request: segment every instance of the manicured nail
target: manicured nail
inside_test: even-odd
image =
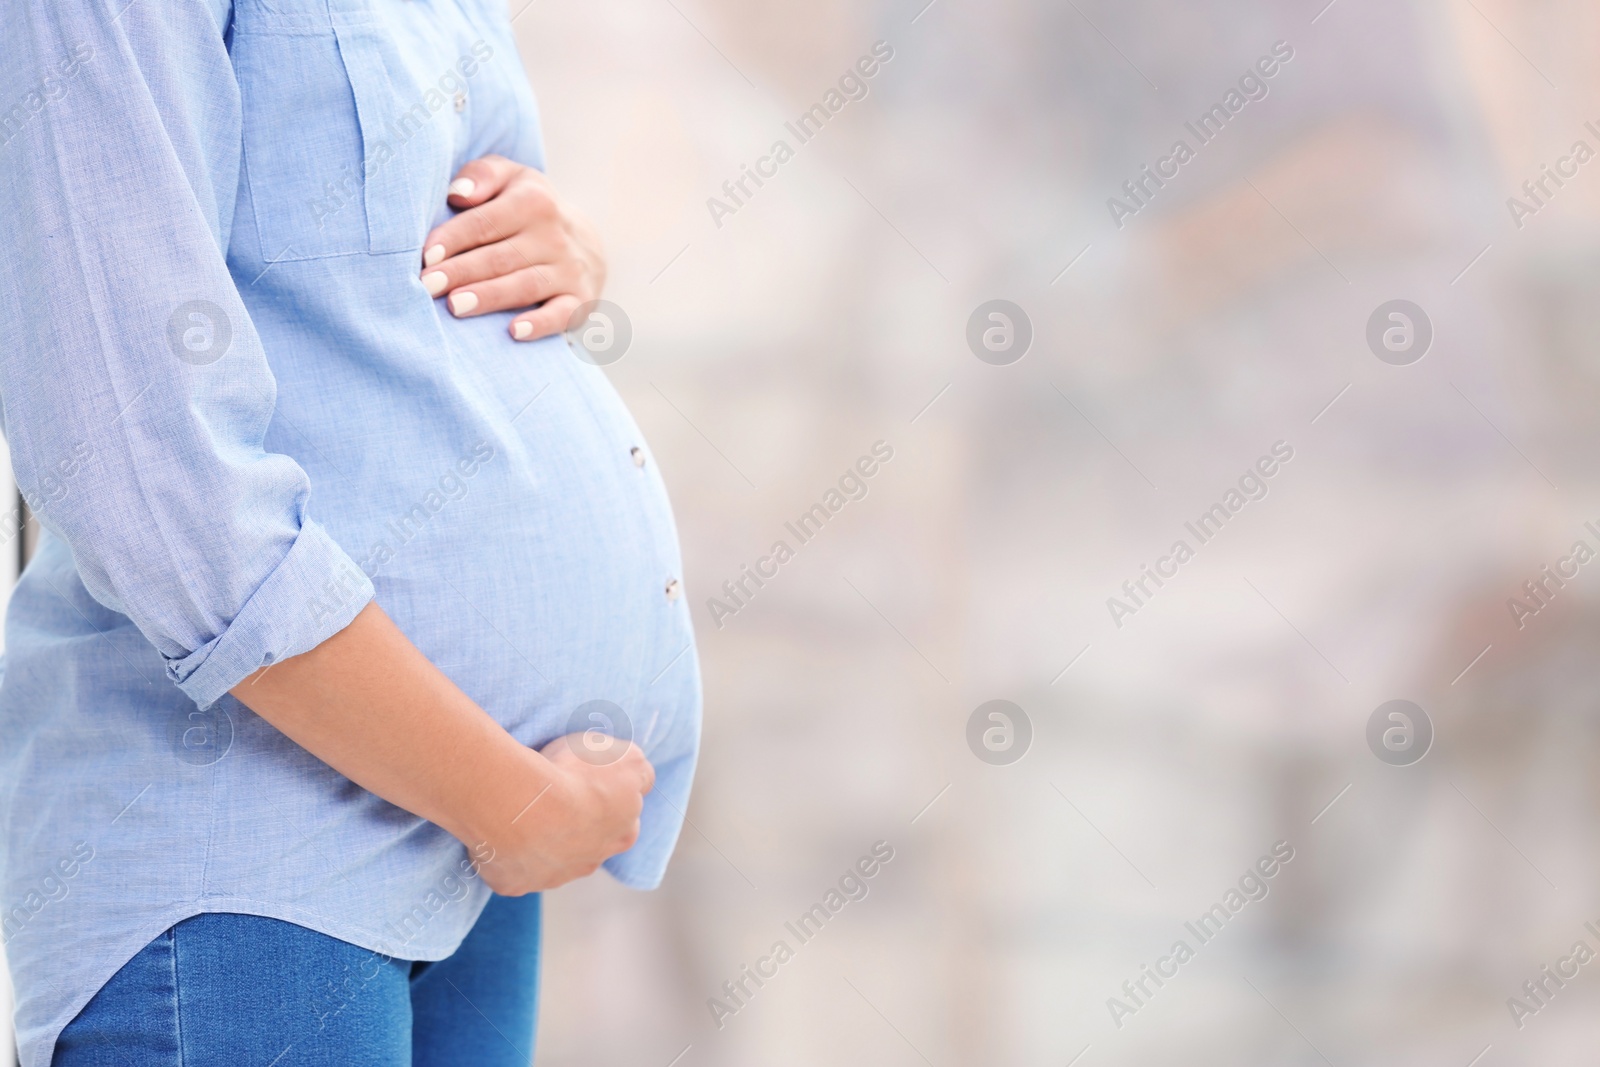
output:
[[[444,272],[435,271],[423,275],[421,281],[431,296],[437,296],[448,287],[448,278]]]
[[[425,251],[424,260],[424,266],[429,267],[434,266],[446,256],[446,248],[441,244],[437,244],[430,247]]]
[[[519,340],[526,340],[533,334],[533,327],[530,322],[523,320],[518,320],[513,325],[513,336]]]
[[[470,197],[474,192],[476,185],[474,179],[463,177],[452,181],[448,187],[448,192],[452,195],[463,197]]]
[[[471,312],[478,306],[479,300],[475,293],[468,291],[453,293],[449,299],[452,312],[458,316]]]

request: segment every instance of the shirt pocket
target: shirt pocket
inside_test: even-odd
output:
[[[241,94],[244,171],[264,263],[420,249],[430,215],[427,199],[436,186],[441,200],[450,164],[449,138],[427,106],[407,97],[404,64],[387,25],[355,0],[299,0],[278,0],[238,5],[231,52]]]
[[[371,253],[419,251],[433,219],[443,208],[446,186],[452,174],[459,126],[452,98],[439,88],[421,83],[386,26],[371,22],[344,21],[335,26],[353,92],[365,151],[363,191]]]

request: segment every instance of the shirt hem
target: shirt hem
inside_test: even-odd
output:
[[[116,973],[165,930],[197,915],[220,913],[241,914],[284,921],[392,959],[430,962],[445,959],[453,953],[472,926],[471,921],[448,948],[416,949],[398,957],[378,946],[390,943],[375,931],[341,928],[335,933],[335,924],[312,912],[291,906],[249,898],[220,896],[203,898],[165,911],[134,929],[108,957],[112,962],[86,990],[69,1000],[36,1037],[18,1036],[21,1067],[49,1067],[60,1035]]]

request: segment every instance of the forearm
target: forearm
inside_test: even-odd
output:
[[[265,668],[234,687],[231,694],[309,752],[369,791],[446,829],[471,847],[479,844],[511,820],[548,785],[554,772],[545,758],[520,744],[423,655],[375,603],[369,603],[348,626],[310,651]]]

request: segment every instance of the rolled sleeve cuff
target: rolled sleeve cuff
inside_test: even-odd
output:
[[[255,591],[228,627],[218,636],[181,659],[167,659],[167,675],[201,708],[209,706],[257,669],[308,651],[347,626],[375,594],[370,579],[318,524],[307,519],[285,558]]]

